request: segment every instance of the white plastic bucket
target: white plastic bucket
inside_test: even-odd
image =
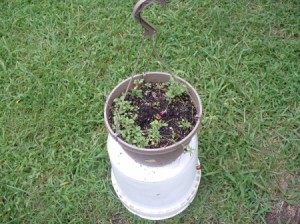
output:
[[[175,151],[168,154],[154,156],[138,154],[124,150],[118,142],[110,135],[108,137],[107,146],[111,164],[111,177],[113,186],[120,200],[129,211],[143,218],[153,220],[163,220],[175,216],[187,208],[194,198],[197,192],[201,177],[201,170],[197,170],[195,166],[200,165],[198,158],[198,144],[197,135],[194,135],[188,146],[189,151],[182,152],[177,156]]]

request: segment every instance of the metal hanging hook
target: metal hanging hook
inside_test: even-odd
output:
[[[157,3],[161,4],[164,9],[166,8],[166,0],[139,0],[136,4],[133,11],[133,15],[136,20],[141,24],[144,30],[144,36],[150,36],[150,37],[155,34],[156,34],[156,29],[148,22],[141,16],[142,11],[149,5],[153,3]]]

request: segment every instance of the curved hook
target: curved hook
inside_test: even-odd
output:
[[[155,34],[156,32],[155,28],[149,23],[145,20],[143,18],[141,15],[142,11],[149,5],[153,3],[157,3],[161,4],[164,9],[166,6],[166,0],[139,0],[136,4],[133,11],[133,15],[136,20],[141,24],[144,30],[144,36],[151,36]]]

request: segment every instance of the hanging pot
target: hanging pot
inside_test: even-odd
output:
[[[170,74],[162,72],[148,72],[142,74],[136,75],[132,78],[128,78],[115,87],[109,95],[105,104],[104,113],[104,118],[106,127],[110,135],[125,149],[131,151],[135,153],[147,155],[155,155],[166,154],[177,150],[182,151],[189,143],[194,135],[196,135],[198,128],[199,130],[202,113],[202,107],[200,98],[198,94],[194,88],[186,81],[176,76],[174,78],[179,82],[186,86],[189,94],[196,108],[197,112],[195,116],[197,119],[196,123],[192,131],[184,138],[180,141],[172,145],[166,147],[150,149],[146,148],[141,148],[126,142],[118,136],[118,134],[114,132],[109,122],[109,117],[110,109],[114,100],[122,95],[126,90],[129,84],[129,89],[133,89],[133,80],[140,79],[144,79],[145,82],[160,83],[168,82],[170,79]]]

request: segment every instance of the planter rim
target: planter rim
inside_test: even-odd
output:
[[[139,154],[150,155],[159,155],[168,153],[179,149],[183,150],[186,145],[188,145],[191,139],[197,132],[200,126],[202,115],[202,105],[201,100],[197,92],[193,87],[193,86],[183,79],[177,76],[172,76],[177,80],[187,86],[189,92],[193,102],[197,110],[197,115],[195,115],[197,119],[195,126],[192,130],[186,137],[179,141],[171,145],[164,147],[148,149],[150,148],[141,148],[126,142],[119,137],[118,138],[118,134],[113,131],[110,125],[108,120],[109,112],[110,107],[114,99],[118,97],[125,92],[124,87],[127,87],[128,83],[133,84],[132,80],[144,78],[146,81],[152,80],[149,82],[155,82],[156,79],[158,83],[159,82],[165,82],[169,80],[171,76],[169,73],[161,72],[144,72],[146,73],[134,75],[132,79],[131,77],[124,80],[115,87],[109,94],[105,103],[104,112],[104,119],[106,128],[109,133],[123,148]],[[159,81],[164,80],[166,81]]]

